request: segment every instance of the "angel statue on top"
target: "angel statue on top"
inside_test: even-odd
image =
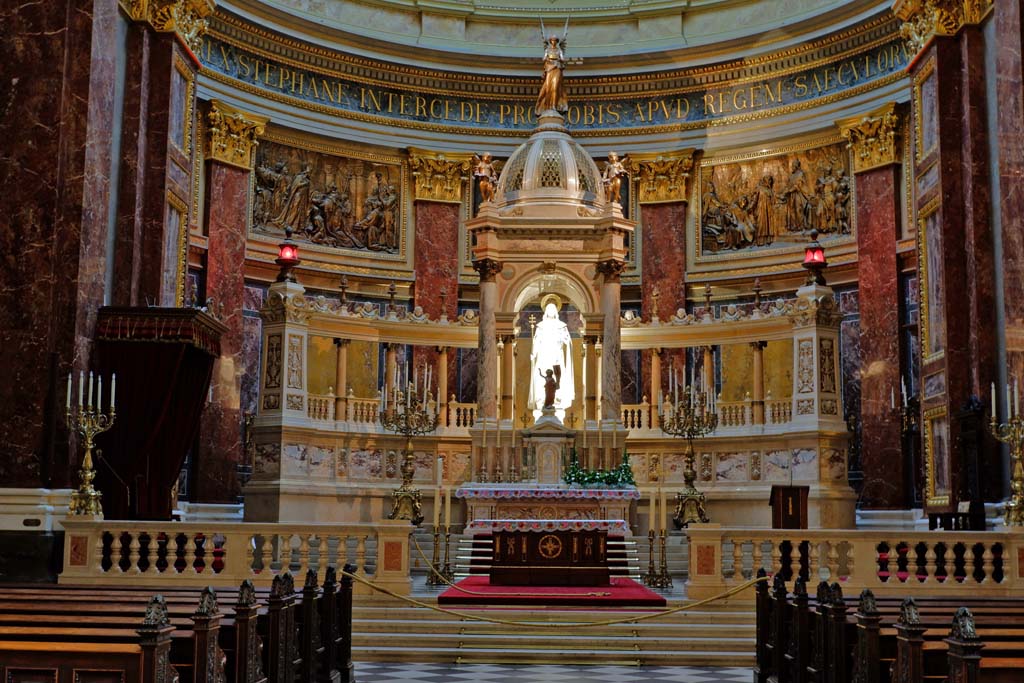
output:
[[[473,176],[477,179],[482,203],[493,201],[497,179],[498,179],[496,166],[490,153],[484,153],[480,155],[473,154]]]
[[[564,86],[563,73],[566,61],[564,51],[567,43],[568,17],[567,18],[561,39],[553,32],[549,37],[541,19],[542,38],[544,44],[543,81],[535,108],[535,115],[540,116],[544,111],[553,110],[563,113],[568,111],[568,104]]]

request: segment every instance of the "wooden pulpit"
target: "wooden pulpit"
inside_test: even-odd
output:
[[[103,456],[96,464],[96,487],[101,491],[105,518],[112,519],[169,520],[172,512],[171,492],[187,454],[194,443],[212,375],[214,361],[220,356],[220,337],[228,328],[204,312],[191,308],[129,307],[105,307],[100,309],[97,322],[94,366],[105,376],[117,372],[117,415],[114,427],[96,440]]]
[[[807,505],[809,490],[809,486],[773,485],[771,489],[770,502],[772,509],[772,529],[808,529],[808,512]]]

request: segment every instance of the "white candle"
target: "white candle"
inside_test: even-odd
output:
[[[447,532],[451,524],[451,509],[452,487],[446,487],[444,521],[444,526],[447,534]]]
[[[97,409],[102,411],[102,375],[98,375],[97,392]]]
[[[433,527],[435,531],[439,530],[441,506],[442,501],[441,498],[441,486],[436,486],[433,499]]]
[[[1006,413],[1007,419],[1011,419],[1013,417],[1012,413],[1011,392],[1009,383],[1005,384],[1006,400]]]
[[[895,399],[894,390],[891,386],[890,391],[890,405],[891,409],[895,410]]]
[[[1019,403],[1018,382],[1017,378],[1014,378],[1014,417],[1019,416],[1020,412],[1019,407]]]
[[[996,395],[996,391],[994,382],[991,382],[991,399],[990,408],[993,421],[995,420],[997,414]]]
[[[656,530],[657,516],[657,489],[653,488],[652,487],[649,504],[649,523],[651,532]]]
[[[66,408],[69,412],[71,405],[71,374],[69,371],[67,381],[67,389]]]
[[[80,371],[79,387],[78,396],[78,403],[80,409],[83,405],[84,377],[84,371]],[[1009,397],[1009,389],[1007,389],[1007,394]]]
[[[116,390],[116,373],[113,373],[111,383],[111,394],[110,403],[111,411],[113,412],[115,408]]]
[[[905,379],[901,376],[901,393],[902,405],[906,408],[908,398],[906,388]],[[993,391],[994,389],[994,382],[993,384]],[[993,403],[994,406],[994,400]]]
[[[94,391],[94,383],[93,385],[94,377],[93,372],[90,371],[89,376],[88,392],[87,393],[88,403],[86,404],[90,407],[94,406],[93,405]]]

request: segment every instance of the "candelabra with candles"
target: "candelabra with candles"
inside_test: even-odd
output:
[[[684,458],[684,483],[683,490],[677,493],[673,521],[677,528],[683,528],[694,522],[709,522],[705,508],[705,495],[695,487],[696,473],[693,440],[713,432],[717,427],[716,399],[713,393],[697,389],[691,380],[688,386],[684,387],[682,401],[679,397],[679,386],[671,375],[674,386],[669,389],[673,398],[664,409],[659,405],[659,421],[661,430],[667,434],[684,438],[687,442]]]
[[[401,466],[402,482],[399,488],[392,492],[393,506],[388,519],[407,519],[417,526],[423,521],[420,491],[412,485],[415,468],[413,445],[413,437],[427,434],[434,431],[438,424],[438,415],[429,405],[430,368],[425,368],[420,379],[414,376],[414,381],[409,381],[407,375],[404,382],[405,392],[392,388],[393,405],[389,403],[389,392],[386,385],[382,388],[382,406],[381,423],[384,428],[407,437]]]
[[[67,384],[66,417],[68,427],[79,434],[84,438],[85,452],[81,465],[80,473],[81,482],[78,490],[72,493],[69,508],[69,515],[87,515],[102,518],[102,494],[92,486],[96,474],[93,464],[94,439],[98,435],[110,429],[113,425],[116,415],[116,374],[112,374],[110,400],[107,413],[103,411],[103,383],[102,376],[95,377],[91,371],[88,377],[88,391],[85,397],[84,390],[86,379],[84,373],[80,373],[78,385],[78,406],[72,406],[72,376],[69,372]]]
[[[1010,498],[1005,507],[1005,524],[1009,527],[1024,527],[1024,462],[1024,421],[1019,410],[1019,390],[1016,378],[1013,383],[1012,402],[1010,384],[1006,384],[1006,422],[998,423],[996,416],[996,390],[994,382],[991,389],[991,405],[990,430],[996,439],[1008,445],[1011,459]]]
[[[450,584],[454,578],[454,573],[451,566],[449,553],[452,487],[443,487],[443,476],[444,462],[443,457],[437,457],[437,475],[433,508],[433,544],[431,569],[428,573],[426,583],[433,586]],[[444,530],[444,562],[441,566],[441,533],[442,525]],[[442,498],[444,502],[444,510],[443,525],[441,516]]]

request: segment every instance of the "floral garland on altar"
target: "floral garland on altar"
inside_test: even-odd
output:
[[[624,448],[622,462],[615,468],[608,470],[601,469],[589,470],[581,466],[575,448],[572,448],[569,464],[563,476],[565,483],[571,486],[590,487],[605,486],[615,488],[630,488],[636,486],[634,477],[629,460],[628,452]]]

